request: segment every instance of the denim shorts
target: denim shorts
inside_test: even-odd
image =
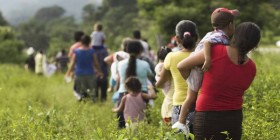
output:
[[[172,116],[171,123],[172,125],[178,121],[179,120],[179,116],[181,111],[181,105],[177,106],[173,106],[172,112]],[[194,116],[194,109],[191,109],[190,113],[188,114],[186,119],[186,123],[189,127],[193,124]]]

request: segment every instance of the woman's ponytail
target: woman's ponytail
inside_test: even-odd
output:
[[[136,56],[134,54],[130,54],[130,56],[127,69],[126,72],[126,78],[130,77],[131,76],[137,76],[136,73]]]

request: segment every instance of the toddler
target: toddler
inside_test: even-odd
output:
[[[115,112],[119,112],[123,111],[126,124],[126,126],[132,125],[133,126],[144,119],[144,111],[146,108],[146,102],[143,100],[154,99],[156,98],[156,96],[155,92],[150,92],[150,94],[146,94],[141,92],[141,84],[138,78],[133,76],[128,78],[127,79],[125,82],[125,86],[128,92],[122,99],[120,104],[119,107],[113,109],[112,111]],[[153,87],[152,86],[148,86],[149,90],[152,91],[153,91]],[[131,124],[128,123],[131,122]]]
[[[165,96],[164,100],[162,104],[161,113],[163,120],[165,124],[170,124],[172,115],[172,101],[174,90],[172,79],[169,81],[165,82],[164,86],[162,90]],[[170,48],[165,47],[161,47],[157,53],[159,62],[158,63],[155,67],[155,71],[156,75],[155,78],[157,82],[160,76],[161,71],[163,68],[164,62],[163,64],[165,57],[166,57],[168,53],[172,51]]]

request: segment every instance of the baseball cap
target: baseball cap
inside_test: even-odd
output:
[[[237,9],[231,10],[230,10],[226,8],[219,8],[215,9],[211,15],[211,22],[214,27],[221,28],[225,27],[227,25],[234,20],[234,16],[235,18],[238,14],[239,16],[239,11]]]

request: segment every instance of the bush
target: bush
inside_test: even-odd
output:
[[[24,46],[23,42],[15,40],[4,40],[0,42],[0,63],[20,63],[24,62],[24,58],[25,58],[22,52]]]

